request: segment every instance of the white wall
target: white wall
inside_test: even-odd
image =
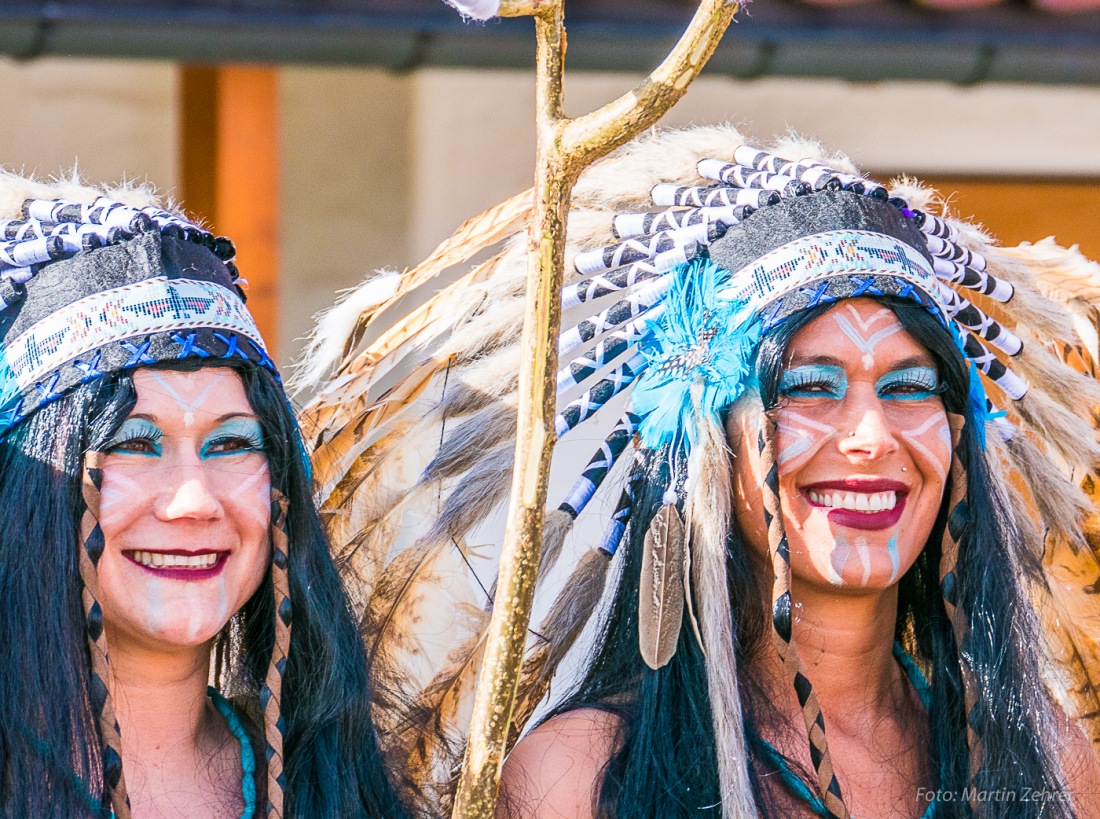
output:
[[[127,178],[149,180],[161,191],[171,193],[176,186],[176,71],[172,64],[144,61],[74,60],[51,58],[24,63],[0,56],[0,166],[48,176],[77,167],[92,182],[118,182]]]

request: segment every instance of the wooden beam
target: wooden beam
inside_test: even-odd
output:
[[[273,355],[277,356],[279,345],[279,186],[278,69],[264,66],[226,65],[185,65],[180,68],[180,125],[179,160],[180,196],[184,209],[219,234],[231,237],[237,248],[237,264],[248,285],[248,305]]]
[[[937,189],[950,203],[952,211],[962,217],[981,223],[1004,245],[1014,245],[1024,241],[1035,242],[1052,235],[1058,243],[1066,246],[1078,244],[1085,255],[1092,259],[1100,259],[1100,236],[1096,232],[1095,214],[1100,211],[1100,180],[1023,179],[948,177],[922,177],[921,181]]]

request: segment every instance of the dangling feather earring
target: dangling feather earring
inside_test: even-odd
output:
[[[285,722],[281,710],[282,684],[285,675],[290,644],[292,613],[288,574],[288,544],[286,526],[288,500],[279,490],[271,488],[271,506],[272,576],[275,607],[275,634],[271,658],[260,696],[260,704],[263,711],[267,766],[267,815],[273,819],[283,819],[286,784],[284,761]]]
[[[82,546],[78,560],[83,587],[83,600],[91,665],[90,697],[103,742],[102,755],[104,780],[115,819],[130,819],[130,806],[123,771],[120,729],[115,716],[109,690],[110,668],[102,611],[98,599],[99,593],[97,567],[105,545],[99,522],[104,452],[90,451],[85,454],[82,487],[85,509],[82,519]]]

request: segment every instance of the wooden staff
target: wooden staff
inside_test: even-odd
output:
[[[477,688],[468,743],[452,817],[466,819],[491,819],[494,814],[503,760],[523,656],[539,560],[548,476],[555,436],[557,354],[566,223],[573,184],[584,168],[656,122],[684,93],[707,62],[739,7],[735,0],[703,0],[682,37],[664,61],[639,86],[596,111],[572,120],[562,114],[564,51],[563,0],[503,0],[500,16],[534,16],[537,40],[537,146],[535,183],[536,207],[528,241],[529,264],[519,389],[518,422],[514,472],[496,596]]]

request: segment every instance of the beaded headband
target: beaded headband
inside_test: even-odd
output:
[[[253,320],[244,306],[243,284],[232,261],[235,251],[232,243],[157,207],[135,208],[101,197],[90,205],[58,200],[26,200],[20,218],[0,222],[0,436],[43,405],[57,399],[71,389],[112,372],[165,361],[198,358],[242,359],[276,372]]]

